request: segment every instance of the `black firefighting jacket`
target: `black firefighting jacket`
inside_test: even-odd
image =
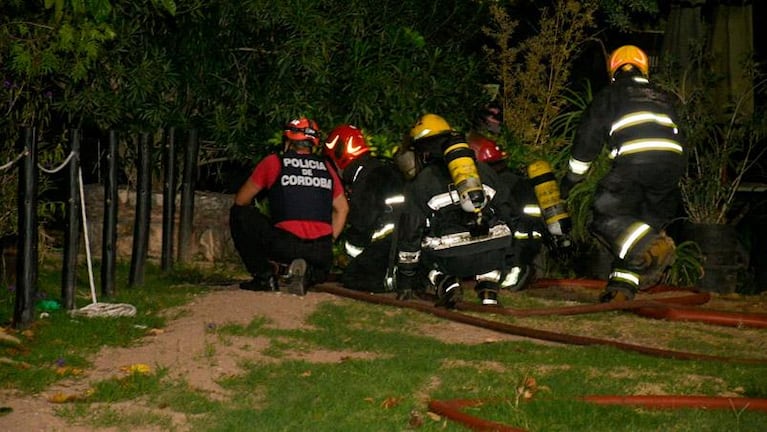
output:
[[[415,179],[406,184],[405,194],[406,200],[399,228],[398,245],[398,266],[412,266],[418,264],[423,240],[429,238],[438,238],[466,231],[474,216],[462,209],[459,202],[454,199],[451,204],[435,210],[435,203],[451,193],[455,194],[455,187],[445,162],[437,158],[428,163]],[[494,170],[484,163],[476,162],[477,170],[489,200],[483,211],[490,226],[502,224],[509,227],[514,226],[509,197],[509,189],[498,177]]]
[[[344,233],[345,239],[344,247],[347,254],[354,256],[371,243],[389,236],[393,231],[395,222],[404,201],[404,177],[395,164],[387,160],[364,154],[354,161],[343,170],[342,181],[345,186],[350,205],[350,209],[347,219],[347,226]]]
[[[683,164],[685,159],[669,155],[685,155],[684,138],[679,129],[679,120],[675,112],[673,101],[669,96],[650,83],[648,79],[638,75],[630,75],[620,76],[612,83],[597,94],[588,108],[584,113],[575,137],[568,168],[568,174],[571,179],[580,180],[606,144],[610,153],[610,158],[634,163]]]

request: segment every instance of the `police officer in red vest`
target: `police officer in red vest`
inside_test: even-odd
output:
[[[636,291],[657,284],[666,268],[673,263],[675,242],[665,233],[664,228],[676,215],[681,199],[679,183],[686,166],[686,151],[672,99],[649,81],[649,59],[645,52],[632,44],[618,47],[611,55],[608,62],[608,71],[611,83],[596,95],[584,114],[576,134],[566,176],[561,183],[561,196],[566,197],[573,186],[584,178],[593,162],[606,144],[612,163],[610,170],[599,182],[595,193],[591,229],[592,233],[605,244],[615,257],[606,289],[599,299],[604,302],[634,299]]]
[[[246,268],[254,278],[239,285],[241,289],[274,291],[282,288],[289,293],[303,295],[308,287],[325,279],[331,267],[333,258],[332,245],[343,229],[348,211],[348,206],[340,180],[332,167],[321,157],[312,153],[320,143],[320,133],[316,121],[302,117],[291,121],[283,128],[283,154],[272,154],[261,160],[236,194],[230,213],[230,226],[233,242]],[[269,202],[269,218],[254,205],[254,201],[263,191]]]

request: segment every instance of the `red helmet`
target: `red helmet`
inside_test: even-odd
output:
[[[507,156],[507,153],[500,148],[496,143],[496,142],[480,135],[472,134],[469,138],[469,145],[475,152],[477,160],[486,163],[490,163],[504,160]]]
[[[324,154],[341,170],[345,169],[348,165],[361,155],[371,151],[361,130],[353,125],[344,124],[338,126],[330,132],[324,145]]]
[[[310,141],[314,147],[315,146],[319,145],[320,137],[320,132],[317,123],[313,120],[301,116],[300,118],[292,120],[284,127],[283,136],[285,139],[293,141]]]

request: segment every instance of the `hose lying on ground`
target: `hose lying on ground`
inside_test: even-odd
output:
[[[665,298],[661,301],[653,300],[638,300],[623,303],[632,303],[628,308],[620,307],[621,303],[612,303],[602,304],[603,308],[597,308],[598,305],[572,307],[573,313],[587,313],[604,310],[626,309],[638,315],[649,318],[662,319],[673,321],[683,321],[700,322],[724,326],[739,327],[767,328],[767,315],[719,311],[713,310],[678,307],[670,307],[667,303],[694,305],[693,301],[707,299],[698,305],[706,303],[711,295],[707,293],[697,293],[697,297],[692,296],[685,298]],[[532,283],[532,288],[553,287],[584,287],[594,289],[602,289],[606,285],[606,281],[581,279],[542,279]],[[680,289],[662,284],[652,288],[650,292],[660,292],[678,290]]]
[[[404,301],[385,295],[368,293],[347,289],[333,283],[326,283],[315,286],[313,290],[373,303],[412,309],[431,314],[446,319],[509,334],[543,340],[575,345],[591,345],[610,346],[621,350],[640,353],[658,357],[682,360],[704,360],[746,364],[767,364],[767,358],[733,358],[661,349],[609,340],[554,332],[493,321],[447,309],[436,307],[432,304],[419,301]],[[630,307],[631,302],[624,302],[624,307]],[[495,313],[500,313],[501,308],[495,307]]]
[[[651,409],[679,409],[684,408],[741,410],[762,411],[767,412],[767,399],[672,395],[592,395],[574,398],[586,402],[603,405],[639,406]],[[476,407],[490,403],[500,402],[475,399],[454,399],[452,400],[432,400],[427,404],[430,411],[462,424],[474,431],[528,432],[527,430],[480,418],[463,412],[461,408]]]
[[[437,307],[418,301],[404,301],[381,294],[371,294],[347,289],[335,284],[328,283],[317,286],[315,290],[358,300],[412,309],[455,321],[505,333],[551,341],[581,345],[605,345],[624,350],[667,358],[701,360],[714,360],[736,363],[767,364],[767,359],[737,359],[658,349],[613,341],[551,332],[490,321]],[[668,395],[653,396],[649,395],[627,396],[597,395],[576,397],[583,401],[604,405],[638,405],[647,408],[684,408],[754,410],[767,411],[767,399]],[[430,411],[462,424],[475,431],[528,432],[524,430],[464,413],[461,408],[483,405],[487,401],[475,400],[431,400],[428,405]],[[641,300],[610,304],[558,308],[562,314],[601,312],[609,310],[638,310],[647,309],[656,314],[658,309],[665,309],[659,314],[666,316],[677,312],[668,304],[705,304],[711,296],[707,294],[697,294],[689,296],[649,300]],[[483,306],[471,306],[460,302],[458,307],[497,314],[524,316],[555,314],[557,308],[525,311]],[[604,287],[592,282],[593,287]]]

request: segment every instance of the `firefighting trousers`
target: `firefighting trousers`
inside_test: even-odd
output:
[[[593,208],[593,219],[590,226],[592,233],[604,243],[617,258],[621,258],[621,249],[627,241],[627,234],[638,224],[650,225],[651,229],[632,250],[623,251],[623,260],[630,260],[632,253],[640,251],[643,245],[655,238],[677,214],[681,200],[678,183],[684,169],[682,165],[671,164],[666,166],[648,166],[644,164],[626,164],[617,159],[611,170],[600,180],[595,193]]]
[[[230,231],[234,245],[248,272],[254,275],[258,275],[273,272],[272,261],[282,264],[289,264],[293,259],[302,258],[306,260],[310,270],[311,283],[318,283],[324,281],[332,265],[332,237],[328,236],[311,240],[305,240],[272,225],[268,218],[255,207],[233,205],[230,210]]]
[[[385,292],[390,290],[385,283],[385,279],[390,263],[391,235],[386,238],[373,242],[364,248],[363,252],[351,260],[344,270],[341,279],[342,284],[347,288],[357,290],[371,292]]]

